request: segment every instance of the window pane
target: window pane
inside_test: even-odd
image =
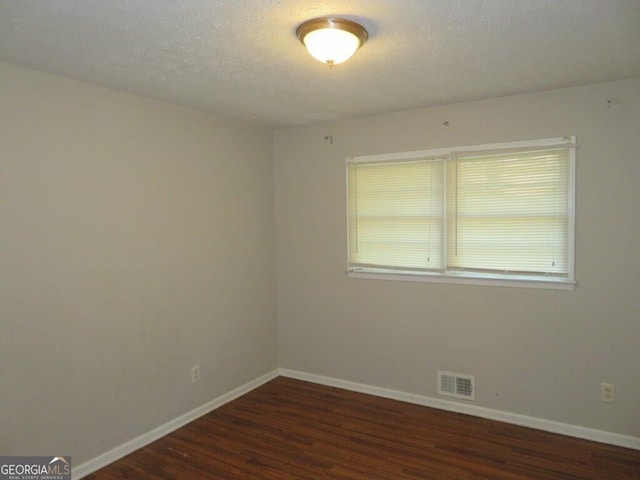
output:
[[[447,255],[448,267],[455,269],[488,270],[503,272],[518,272],[560,274],[567,274],[568,238],[568,179],[569,163],[567,149],[560,149],[457,158],[449,162],[447,175],[448,181],[447,207],[448,215]]]
[[[349,266],[393,267],[411,269],[443,269],[442,245],[444,228],[443,216],[444,204],[443,160],[419,160],[421,161],[366,164],[353,164],[348,167],[349,183],[349,225],[350,229]]]

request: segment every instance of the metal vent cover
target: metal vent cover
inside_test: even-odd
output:
[[[458,398],[469,400],[475,400],[475,376],[471,375],[439,370],[438,371],[438,394]]]

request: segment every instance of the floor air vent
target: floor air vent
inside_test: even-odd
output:
[[[469,400],[475,400],[475,376],[438,370],[438,394],[458,398]]]

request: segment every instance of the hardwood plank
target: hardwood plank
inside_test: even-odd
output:
[[[446,480],[640,480],[640,452],[498,422],[280,377],[87,477],[88,480],[142,479],[158,480],[227,479],[289,480],[315,479],[358,480],[412,480],[423,479]]]

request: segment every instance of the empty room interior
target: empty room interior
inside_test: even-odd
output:
[[[364,0],[319,2],[294,0],[178,1],[4,0],[0,12],[0,457],[65,456],[75,479],[151,478],[379,479],[640,479],[640,0]],[[350,42],[349,59],[313,48],[323,32]]]

